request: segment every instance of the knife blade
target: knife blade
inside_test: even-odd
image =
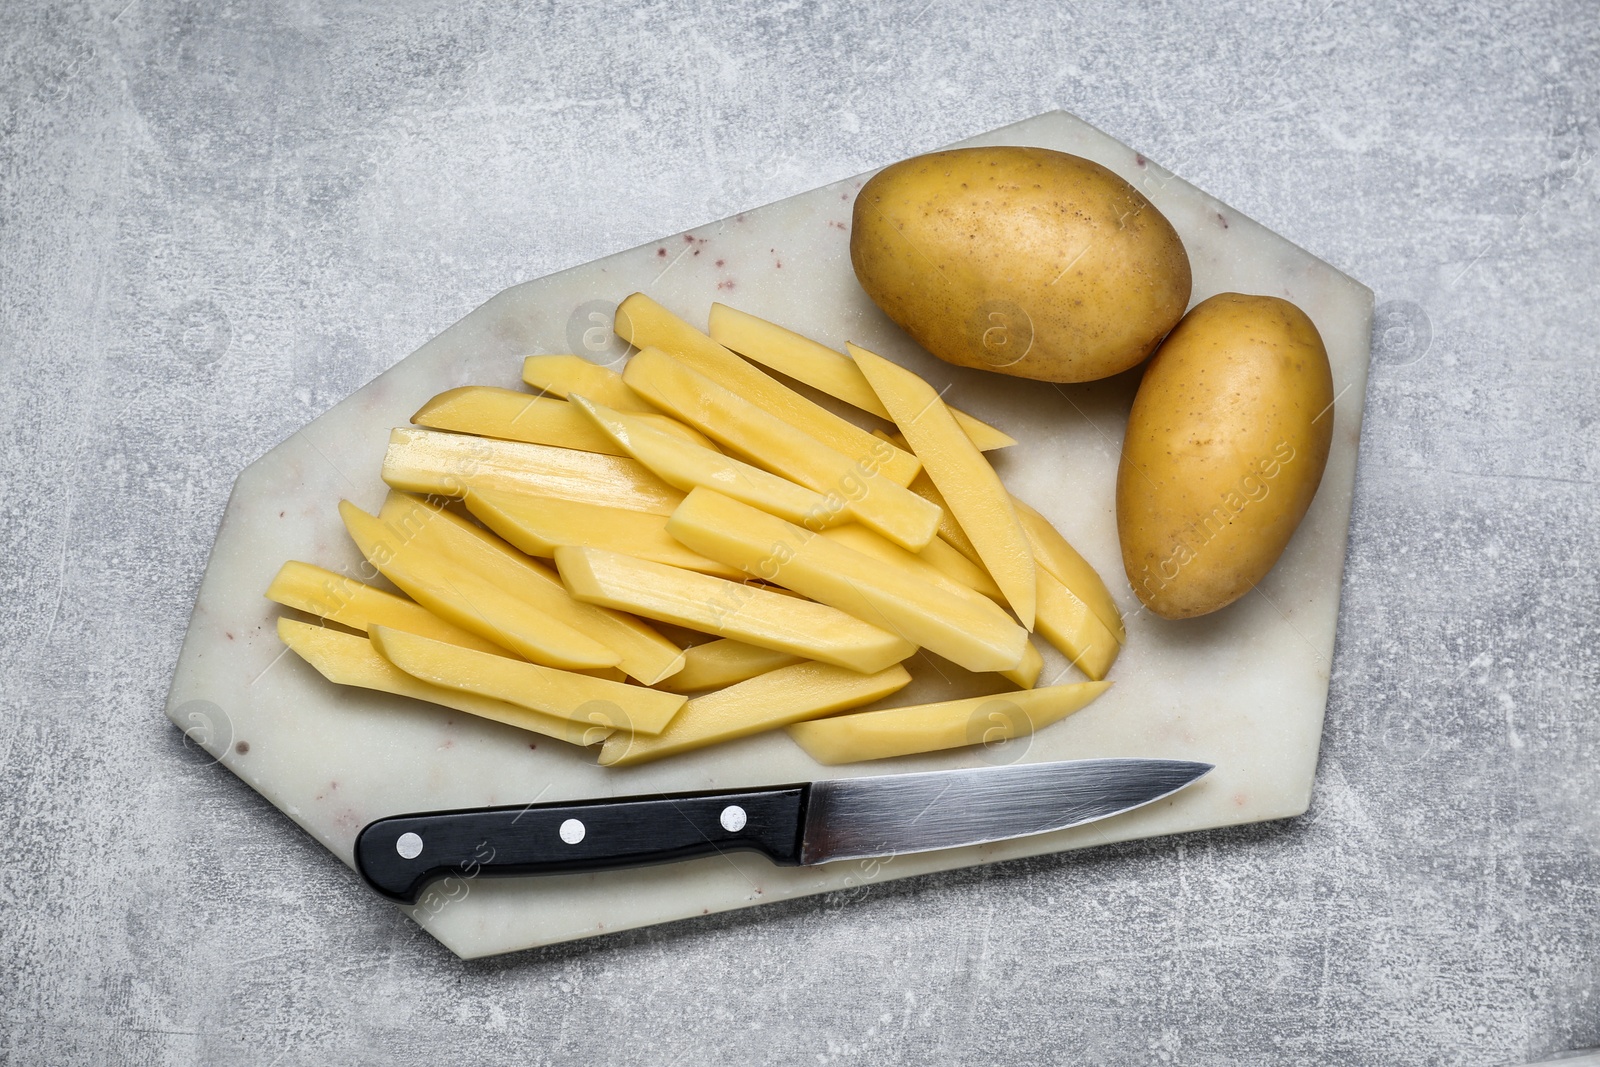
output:
[[[408,814],[379,819],[362,828],[355,845],[356,869],[377,892],[400,903],[415,904],[430,881],[447,876],[522,875],[592,871],[675,861],[735,851],[756,851],[785,866],[877,858],[991,842],[1069,828],[1142,807],[1181,790],[1214,769],[1212,764],[1177,760],[1117,758],[834,779],[771,788],[692,792]]]

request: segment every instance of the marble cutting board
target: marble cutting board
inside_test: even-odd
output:
[[[1217,615],[1175,624],[1143,613],[1121,573],[1112,506],[1117,453],[1138,372],[1091,385],[1062,387],[949,367],[921,351],[875,308],[856,284],[847,255],[851,203],[866,174],[502,292],[246,469],[237,480],[204,576],[169,695],[168,718],[349,865],[356,832],[371,819],[410,811],[796,782],[815,778],[1103,756],[1159,756],[1215,762],[1212,776],[1169,801],[1087,827],[987,846],[814,868],[777,868],[750,854],[631,871],[441,883],[408,913],[460,957],[476,957],[900,877],[1123,840],[1293,816],[1308,806],[1329,679],[1369,354],[1373,294],[1364,286],[1069,114],[1053,111],[961,143],[1050,147],[1097,160],[1139,187],[1179,230],[1193,263],[1195,302],[1222,290],[1283,296],[1313,318],[1330,350],[1337,401],[1333,448],[1318,496],[1285,555],[1259,589]],[[610,364],[625,353],[603,328],[617,302],[639,289],[701,325],[713,299],[789,325],[838,348],[851,339],[924,373],[955,404],[1011,433],[1023,444],[993,456],[1010,489],[1048,515],[1102,574],[1127,615],[1128,644],[1110,676],[1118,684],[1093,706],[1031,738],[999,746],[836,768],[819,767],[780,732],[626,770],[600,769],[588,751],[418,702],[331,685],[276,640],[278,609],[261,595],[281,562],[298,558],[352,573],[359,560],[336,515],[340,497],[375,511],[386,490],[377,476],[389,432],[434,393],[467,383],[516,387],[523,354],[576,351]],[[918,681],[889,704],[980,691],[949,664],[912,664]],[[1042,683],[1082,679],[1050,652]]]

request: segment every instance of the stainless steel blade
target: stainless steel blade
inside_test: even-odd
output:
[[[801,852],[802,864],[888,856],[956,847],[1054,831],[1101,819],[1151,803],[1184,788],[1213,769],[1211,764],[1175,760],[1122,758],[1075,761],[817,781],[811,785]]]

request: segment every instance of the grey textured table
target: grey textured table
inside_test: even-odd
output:
[[[1600,729],[1596,713],[1600,416],[1595,279],[1600,276],[1600,25],[1591,4],[1209,5],[984,7],[944,0],[741,9],[437,3],[332,6],[115,0],[105,5],[7,4],[0,44],[0,357],[3,367],[0,743],[0,1062],[323,1064],[337,1062],[677,1063],[1492,1064],[1600,1040]],[[512,284],[1058,106],[1077,113],[1373,286],[1381,306],[1332,692],[1313,810],[1297,820],[950,874],[474,963],[455,961],[235,778],[186,745],[159,710],[229,483],[247,462],[494,293]]]

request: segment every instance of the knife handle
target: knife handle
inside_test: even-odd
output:
[[[763,790],[677,794],[610,800],[485,808],[393,816],[369,823],[356,838],[355,855],[357,870],[378,893],[402,903],[415,904],[430,881],[452,875],[468,879],[483,875],[523,875],[589,871],[653,864],[742,850],[757,850],[779,865],[798,865],[808,785]]]

